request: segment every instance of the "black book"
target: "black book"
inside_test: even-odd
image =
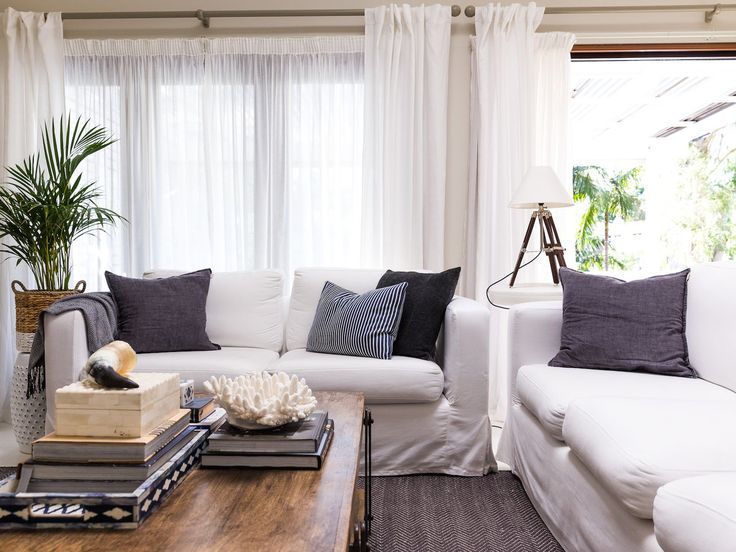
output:
[[[126,464],[104,463],[93,464],[81,463],[54,463],[29,460],[23,465],[23,470],[32,470],[32,480],[56,480],[127,481],[136,480],[143,481],[160,468],[186,444],[195,428],[191,426],[185,429],[144,463],[136,464]]]
[[[191,413],[191,423],[199,423],[208,416],[215,410],[215,405],[213,397],[204,397],[202,398],[196,398],[185,404],[184,407],[190,409]]]
[[[321,469],[334,434],[334,422],[330,419],[326,425],[318,448],[315,452],[307,453],[261,454],[241,454],[205,452],[201,457],[202,467],[229,467],[268,468],[313,469]]]
[[[320,444],[327,421],[327,412],[319,411],[313,413],[304,420],[268,430],[254,431],[248,431],[239,429],[226,423],[209,436],[208,452],[222,452],[242,454],[316,453]]]

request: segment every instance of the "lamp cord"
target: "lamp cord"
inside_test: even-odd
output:
[[[495,304],[491,299],[489,293],[492,287],[496,285],[510,277],[514,273],[513,269],[512,271],[492,283],[487,287],[486,292],[486,297],[488,302],[493,306],[500,309],[504,310],[508,310],[511,308]],[[540,236],[540,249],[534,257],[528,261],[519,266],[519,270],[527,266],[535,261],[544,251],[544,245]]]

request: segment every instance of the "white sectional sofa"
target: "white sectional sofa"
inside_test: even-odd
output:
[[[375,422],[373,428],[373,474],[378,475],[417,473],[442,473],[471,476],[484,474],[496,468],[491,446],[491,427],[488,415],[489,313],[486,307],[472,300],[456,297],[447,308],[439,344],[438,363],[396,355],[389,360],[312,353],[305,350],[308,334],[325,280],[359,293],[374,289],[384,270],[304,269],[295,272],[290,298],[285,296],[283,276],[277,271],[213,273],[207,303],[207,332],[212,341],[223,346],[220,351],[206,351],[140,354],[137,370],[178,372],[183,377],[195,380],[195,390],[202,390],[202,382],[212,375],[233,375],[260,370],[283,371],[303,377],[315,391],[358,391],[364,393]],[[78,311],[45,319],[48,418],[47,429],[53,428],[53,402],[54,390],[75,380],[88,355],[83,318]],[[171,271],[153,271],[146,277],[164,277],[178,273]]]
[[[638,373],[552,367],[546,364],[560,349],[561,303],[531,303],[515,306],[510,313],[510,339],[509,412],[497,455],[520,477],[531,500],[555,536],[568,552],[717,552],[736,549],[736,432],[733,428],[736,415],[736,263],[730,262],[694,266],[688,283],[686,329],[690,362],[699,378],[682,378]]]

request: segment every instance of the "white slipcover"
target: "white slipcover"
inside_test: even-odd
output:
[[[654,503],[654,517],[656,538],[665,552],[733,552],[736,547],[736,473],[701,476],[683,479],[669,483],[658,490]]]
[[[563,440],[563,423],[568,406],[574,400],[584,398],[599,397],[698,399],[705,400],[734,399],[734,394],[729,390],[712,384],[702,379],[654,375],[650,374],[591,369],[579,369],[549,366],[541,364],[522,366],[518,373],[516,384],[520,402],[533,413],[551,435],[557,439]]]
[[[729,421],[736,419],[736,395],[730,400],[713,400],[596,398],[573,401],[568,408],[563,427],[563,436],[572,451],[611,494],[617,497],[633,515],[646,519],[652,519],[653,501],[659,487],[677,479],[703,474],[736,471],[736,436]]]
[[[262,270],[260,271],[214,272],[211,279],[206,306],[207,322],[206,331],[211,341],[225,347],[246,347],[266,349],[277,352],[281,350],[283,343],[283,300],[284,286],[282,273],[274,270]],[[153,270],[145,273],[144,278],[163,278],[181,274],[185,271],[173,270]]]
[[[224,375],[231,378],[248,373],[257,372],[272,368],[279,357],[277,352],[264,349],[237,347],[224,347],[220,350],[206,351],[188,351],[161,353],[146,353],[137,355],[138,363],[135,370],[141,372],[178,372],[181,379],[193,379],[195,392],[205,392],[203,382],[209,379],[212,375]]]
[[[304,378],[309,386],[316,391],[358,391],[364,393],[366,402],[370,404],[434,402],[442,395],[444,380],[442,371],[436,363],[411,357],[395,356],[389,360],[309,352],[304,349],[296,349],[286,353],[276,362],[273,368]]]
[[[733,366],[736,355],[736,340],[733,333],[736,328],[736,261],[698,265],[693,267],[688,281],[686,331],[690,363],[701,378],[736,391],[736,371]]]

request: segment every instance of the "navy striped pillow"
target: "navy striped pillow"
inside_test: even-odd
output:
[[[408,284],[404,282],[391,286],[370,291],[360,295],[342,288],[327,280],[322,292],[307,342],[307,351],[384,359],[390,359],[393,351],[393,344],[397,334]]]

